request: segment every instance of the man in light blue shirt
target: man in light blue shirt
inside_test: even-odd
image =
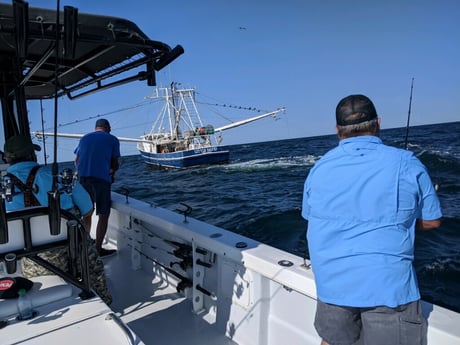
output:
[[[5,203],[7,212],[34,206],[48,206],[48,191],[52,191],[52,183],[53,179],[51,170],[49,166],[38,166],[35,151],[41,148],[37,145],[33,144],[30,138],[22,135],[10,137],[4,144],[4,155],[9,166],[6,172],[13,182],[12,200]],[[93,210],[93,204],[89,194],[77,181],[69,191],[62,183],[58,183],[58,188],[63,191],[60,195],[60,204],[61,208],[85,219],[91,218]],[[112,297],[107,287],[103,263],[98,254],[94,242],[90,237],[88,230],[87,246],[91,286],[107,305],[112,302]],[[37,254],[65,272],[68,268],[68,254],[66,248],[56,248]],[[29,278],[41,275],[52,274],[47,269],[25,257],[22,261],[22,274]]]
[[[311,262],[317,288],[318,303],[315,326],[324,344],[353,344],[364,333],[364,344],[423,344],[423,333],[427,326],[419,306],[420,295],[413,265],[415,229],[430,230],[440,226],[441,211],[439,202],[429,176],[424,166],[411,152],[384,145],[379,137],[380,119],[370,99],[362,95],[352,95],[340,100],[336,110],[337,130],[340,141],[338,146],[324,155],[310,171],[304,187],[302,215],[308,222],[307,236]]]
[[[7,169],[7,173],[12,175],[25,185],[32,169],[36,167],[38,168],[35,173],[31,185],[32,193],[37,202],[37,205],[48,206],[48,196],[47,192],[52,190],[52,183],[53,179],[50,166],[39,166],[36,160],[35,151],[40,149],[39,145],[32,144],[29,138],[22,136],[14,136],[6,141],[5,146],[5,157],[10,165]],[[62,209],[71,211],[70,210],[76,209],[83,218],[92,216],[93,206],[89,195],[83,187],[77,181],[72,188],[72,193],[62,192],[60,198],[60,204]],[[12,201],[6,203],[6,207],[7,211],[21,209],[32,205],[25,205],[24,192],[15,186]],[[58,188],[64,188],[60,184]]]

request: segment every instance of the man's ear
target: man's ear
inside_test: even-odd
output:
[[[339,134],[339,130],[338,125],[335,126],[337,137],[338,135],[339,140],[341,140],[345,138]]]

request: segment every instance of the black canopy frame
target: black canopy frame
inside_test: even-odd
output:
[[[55,99],[55,128],[57,123],[57,101],[59,97],[64,96],[74,99],[91,93],[137,80],[145,80],[150,87],[156,85],[155,74],[185,52],[179,44],[173,50],[167,44],[149,39],[134,23],[125,19],[99,15],[79,14],[77,8],[66,6],[63,11],[37,8],[29,8],[28,4],[21,0],[13,0],[11,5],[0,3],[0,95],[4,136],[5,141],[12,136],[19,135],[30,136],[29,119],[27,108],[27,100]],[[27,257],[82,288],[81,298],[88,298],[92,296],[89,280],[89,269],[86,248],[86,231],[78,218],[68,223],[67,242],[53,241],[44,247],[34,246],[31,240],[33,231],[41,231],[41,227],[31,228],[30,217],[35,216],[37,209],[30,208],[19,211],[7,212],[5,203],[12,191],[8,181],[1,179],[0,212],[0,245],[6,245],[3,249],[8,250],[9,234],[8,220],[22,219],[24,227],[24,249],[14,250],[18,258]],[[60,209],[60,192],[57,187],[57,144],[55,135],[53,173],[53,190],[48,192],[48,207],[41,207],[39,211],[48,216],[50,236],[60,235],[62,218],[68,219],[68,212]],[[81,261],[81,278],[74,264],[71,268],[73,275],[69,275],[36,255],[40,251],[64,245],[68,243],[70,260],[74,262],[79,254]],[[0,253],[0,260],[4,260],[4,253]],[[78,248],[85,249],[79,252]]]
[[[74,99],[95,92],[137,80],[144,80],[153,87],[156,83],[155,73],[169,64],[185,51],[179,44],[174,49],[162,42],[149,39],[133,22],[122,18],[98,15],[79,14],[77,8],[66,6],[59,14],[58,24],[55,10],[36,8],[30,8],[26,2],[19,0],[13,0],[12,4],[0,4],[0,91],[5,139],[17,134],[30,135],[26,101],[34,99],[48,99],[64,96]]]

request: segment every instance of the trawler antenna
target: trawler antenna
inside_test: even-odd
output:
[[[410,122],[411,106],[412,100],[413,88],[414,78],[412,78],[410,96],[409,101],[409,105],[407,121],[406,127],[405,144],[405,148],[407,151],[408,147],[408,142],[409,126]]]

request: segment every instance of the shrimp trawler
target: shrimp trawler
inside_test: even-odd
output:
[[[164,105],[155,121],[149,134],[143,135],[138,143],[137,147],[146,163],[152,165],[161,167],[185,168],[203,165],[218,164],[228,162],[230,153],[228,147],[221,145],[223,131],[247,124],[270,116],[274,117],[285,109],[282,108],[216,128],[209,124],[204,123],[196,105],[194,88],[178,88],[176,83],[172,83],[170,88],[156,88],[151,98],[164,100]]]

